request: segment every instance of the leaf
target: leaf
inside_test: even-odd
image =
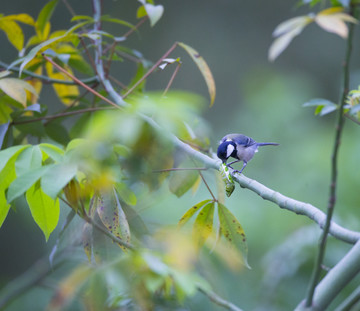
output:
[[[8,204],[6,199],[5,192],[3,189],[0,189],[0,227],[1,227],[6,218],[10,208],[10,204]]]
[[[16,129],[23,133],[24,133],[25,137],[27,135],[32,135],[36,137],[44,137],[45,135],[45,131],[44,124],[40,121],[35,121],[37,122],[25,123],[21,124],[17,124],[15,125]],[[29,118],[19,118],[18,121],[27,120],[29,120]]]
[[[97,208],[97,212],[102,222],[107,229],[114,235],[120,239],[126,242],[130,242],[130,232],[128,223],[117,196],[115,190],[99,196],[98,197],[96,203]],[[126,248],[119,244],[119,245],[124,251]]]
[[[21,58],[21,63],[19,73],[19,77],[26,66],[37,54],[39,52],[49,45],[57,41],[70,37],[71,34],[74,29],[72,27],[70,30],[65,33],[65,34],[58,37],[52,38],[43,42],[40,44],[31,49],[29,53],[22,59]],[[9,66],[10,68],[18,63],[18,61],[14,62]]]
[[[162,16],[164,11],[164,7],[161,5],[155,5],[148,3],[144,3],[144,5],[139,8],[137,12],[137,18],[140,18],[146,15],[149,17],[151,27],[152,27],[159,21]]]
[[[45,143],[43,143],[39,145],[40,149],[44,152],[51,158],[56,162],[61,162],[63,158],[64,151],[58,147],[54,145]]]
[[[16,176],[20,176],[30,170],[32,170],[40,168],[42,164],[42,153],[39,147],[40,146],[31,146],[22,152],[18,157],[15,163]]]
[[[4,18],[0,18],[0,29],[4,31],[10,43],[19,51],[23,50],[24,42],[24,35],[22,30],[20,26],[14,21]]]
[[[0,151],[0,172],[2,171],[7,164],[10,159],[11,159],[14,155],[16,159],[18,155],[25,149],[30,147],[30,145],[23,145],[19,146],[14,146]],[[0,185],[1,183],[1,178],[0,180]],[[14,162],[15,164],[15,159]]]
[[[213,232],[213,221],[215,202],[211,202],[207,204],[200,210],[200,211],[195,221],[193,228],[193,235],[196,241],[197,247],[199,248],[203,246],[207,239]]]
[[[303,104],[303,107],[308,107],[315,106],[315,108],[316,106],[315,115],[317,115],[323,116],[330,113],[334,111],[338,108],[338,105],[328,100],[324,99],[313,99]]]
[[[5,19],[14,20],[28,25],[33,26],[35,23],[34,19],[29,15],[25,13],[20,13],[22,14],[7,15],[9,16],[4,17]]]
[[[38,36],[43,38],[45,36],[43,36],[45,28],[53,13],[57,4],[58,0],[53,0],[51,1],[50,1],[43,7],[38,16],[36,22],[36,29],[38,33]]]
[[[293,18],[292,18],[281,23],[276,27],[273,33],[274,38],[284,34],[299,28],[302,30],[305,26],[313,20],[313,19],[308,16],[301,16]]]
[[[46,134],[53,140],[65,146],[70,140],[70,138],[66,128],[59,122],[53,121],[54,122],[47,123],[45,129]]]
[[[213,200],[210,199],[205,200],[198,203],[189,209],[181,218],[178,223],[178,227],[180,228],[187,223],[192,216],[203,206],[209,202]]]
[[[222,204],[218,202],[218,213],[220,225],[220,231],[227,241],[232,245],[238,250],[239,250],[242,255],[245,266],[250,269],[247,260],[247,255],[248,251],[245,234],[243,229],[241,225],[234,215]]]
[[[337,34],[343,38],[347,38],[348,34],[348,30],[347,26],[345,22],[357,23],[357,20],[353,17],[347,14],[343,13],[343,8],[335,7],[333,8],[326,9],[318,13],[316,17],[315,16],[315,21],[320,27],[329,32]]]
[[[47,241],[51,233],[56,227],[59,219],[60,211],[60,205],[58,199],[54,200],[44,193],[40,187],[39,183],[37,183],[32,186],[26,191],[26,199],[30,209],[32,216],[37,224],[43,232]]]
[[[0,149],[1,149],[4,139],[9,127],[10,121],[9,122],[2,124],[0,124]]]
[[[51,169],[44,173],[41,179],[41,186],[44,192],[53,199],[55,199],[60,191],[76,176],[77,172],[77,165],[69,163],[63,163],[59,164],[51,165]]]
[[[92,252],[92,239],[93,227],[91,224],[87,223],[86,222],[83,226],[82,233],[82,244],[85,252],[88,258],[88,261],[91,262]]]
[[[200,56],[198,52],[191,47],[181,42],[178,42],[178,45],[184,49],[188,53],[199,69],[204,78],[207,85],[210,96],[211,101],[210,102],[210,108],[213,104],[215,99],[216,93],[215,81],[209,67],[203,58],[203,57]]]
[[[101,21],[104,21],[114,23],[120,24],[124,26],[128,27],[134,30],[136,30],[136,27],[130,23],[120,19],[109,17],[111,16],[102,16],[101,19]]]
[[[169,180],[169,188],[172,193],[174,193],[177,197],[181,197],[183,195],[189,190],[190,190],[197,180],[198,176],[198,172],[194,170],[185,170],[181,171],[177,171],[172,174]]]
[[[20,196],[38,181],[41,177],[51,166],[52,165],[47,165],[49,166],[45,166],[32,170],[30,170],[15,179],[10,185],[8,189],[7,198],[8,198],[8,202],[11,202],[16,198]]]
[[[15,100],[19,102],[25,107],[26,107],[26,91],[30,92],[36,96],[38,96],[33,86],[24,81],[20,79],[14,78],[2,78],[4,79],[0,79],[0,89],[6,94]]]
[[[302,31],[307,25],[313,21],[313,18],[309,16],[302,16],[300,17],[292,18],[278,25],[273,32],[273,36],[277,37],[272,44],[269,49],[268,55],[269,61],[274,61],[288,46],[293,39],[302,32]]]
[[[115,185],[117,193],[119,194],[120,199],[129,205],[136,205],[137,199],[135,194],[129,188],[125,183],[116,183]]]
[[[126,205],[128,204],[123,204],[122,207],[127,219],[132,233],[139,239],[140,239],[145,235],[149,234],[149,231],[146,225],[140,216],[135,209],[130,206]]]

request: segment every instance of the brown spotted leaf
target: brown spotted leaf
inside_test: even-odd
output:
[[[202,201],[198,203],[189,209],[181,218],[178,224],[179,229],[181,227],[188,222],[189,219],[203,206],[207,203],[213,200],[209,199],[208,199],[203,201]]]
[[[229,242],[240,252],[243,258],[244,265],[249,268],[250,267],[247,261],[247,255],[248,251],[245,234],[243,229],[241,225],[234,215],[222,204],[218,202],[218,213],[220,225],[220,229],[221,233],[225,238]]]
[[[206,204],[200,211],[195,221],[193,228],[193,235],[196,242],[198,248],[201,248],[204,244],[208,238],[213,232],[213,225],[214,211],[215,203],[213,202],[209,202],[211,203]]]

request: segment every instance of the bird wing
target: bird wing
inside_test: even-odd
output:
[[[256,141],[249,137],[245,135],[241,134],[229,134],[225,136],[224,136],[220,142],[221,143],[222,143],[228,140],[232,140],[233,141],[237,144],[242,145],[246,147],[252,146],[252,145],[256,144]]]

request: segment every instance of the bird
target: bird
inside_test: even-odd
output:
[[[242,173],[247,164],[253,157],[256,152],[258,152],[258,147],[261,146],[272,145],[276,146],[280,144],[276,143],[269,142],[259,143],[255,141],[255,140],[245,135],[241,134],[228,134],[220,140],[219,145],[217,150],[217,154],[218,158],[222,160],[222,163],[231,168],[236,172]],[[234,169],[230,166],[238,161],[243,161],[243,165],[240,171]],[[235,158],[236,160],[229,163],[226,163],[229,157]]]

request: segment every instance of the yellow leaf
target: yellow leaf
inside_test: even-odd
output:
[[[199,69],[204,78],[207,85],[211,101],[209,106],[212,106],[214,102],[216,94],[216,91],[215,82],[209,67],[203,58],[199,54],[196,50],[189,46],[181,42],[177,44],[181,47],[188,53]]]
[[[6,94],[15,100],[19,102],[25,107],[26,107],[26,90],[32,93],[36,96],[38,96],[35,89],[31,85],[24,81],[20,79],[14,78],[2,78],[4,79],[0,79],[0,89]]]
[[[320,15],[331,15],[335,13],[343,12],[345,10],[341,7],[331,7],[333,8],[328,8],[318,13],[318,17]]]
[[[210,202],[202,208],[197,217],[194,224],[193,229],[193,234],[195,241],[196,244],[198,248],[202,247],[208,238],[213,232],[213,220],[214,208],[215,204],[214,202]]]
[[[189,219],[203,206],[207,203],[211,201],[212,200],[208,199],[203,201],[202,201],[190,208],[181,218],[178,224],[178,226],[179,228],[186,224]]]
[[[67,97],[76,97],[79,95],[79,91],[77,86],[73,85],[69,85],[59,84],[53,83],[53,87],[56,93],[62,102],[66,105],[70,105],[73,101],[73,99]],[[68,81],[71,81],[71,79],[60,72],[54,72],[54,69],[52,64],[50,63],[46,63],[46,68],[47,74],[50,78]],[[67,66],[65,66],[65,68],[68,72],[72,74],[72,73],[71,69]]]
[[[5,18],[0,18],[0,29],[4,31],[6,34],[8,39],[13,46],[19,51],[23,50],[24,42],[24,35],[21,28],[15,21],[9,20]]]
[[[20,22],[33,26],[35,23],[33,18],[29,15],[25,13],[20,14],[10,15],[9,15],[3,18],[5,19],[14,20]]]

